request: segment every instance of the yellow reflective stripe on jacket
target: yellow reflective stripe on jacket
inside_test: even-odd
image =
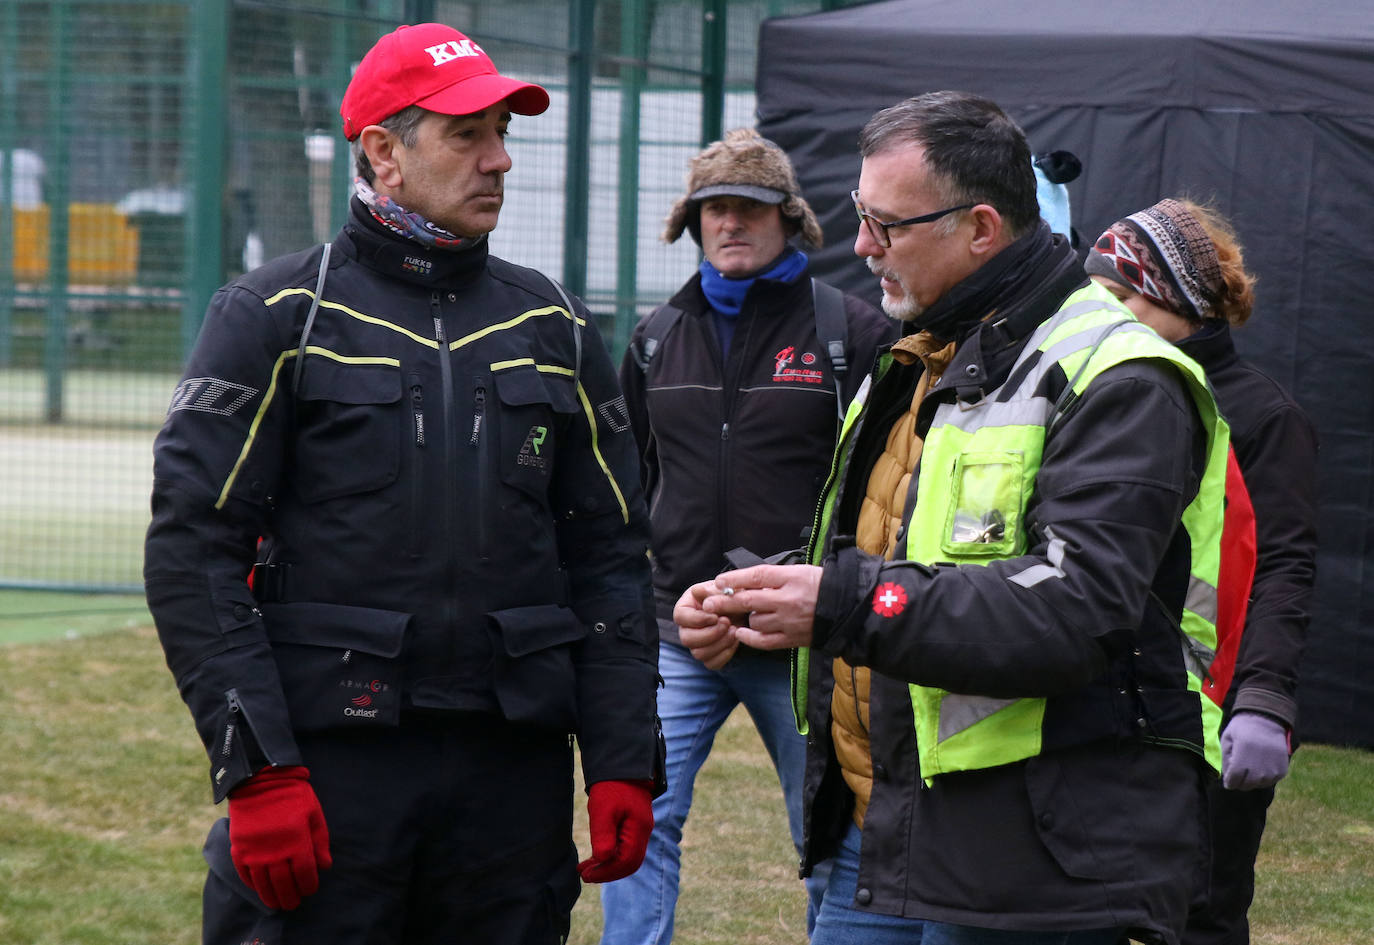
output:
[[[575,389],[589,427],[590,443],[593,454],[609,485],[616,499],[623,521],[628,524],[629,520],[628,506],[622,490],[605,460],[600,447],[598,430],[594,409],[580,381]],[[536,362],[531,358],[520,358],[491,363],[490,368],[493,373],[517,367],[534,367],[538,372],[558,375],[570,378],[574,376],[573,368]],[[560,307],[556,311],[567,313]]]
[[[227,478],[214,505],[217,510],[223,507],[242,466],[251,451],[263,418],[266,414],[276,394],[282,366],[297,355],[297,350],[293,348],[281,353],[274,364],[267,389],[251,423],[238,457]],[[326,348],[308,345],[306,349],[307,353],[325,357],[347,364],[381,364],[400,368],[399,359],[387,357],[362,357],[341,355]]]

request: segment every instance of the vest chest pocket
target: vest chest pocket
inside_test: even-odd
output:
[[[351,364],[313,355],[303,370],[296,408],[299,431],[295,444],[295,489],[305,502],[315,502],[379,489],[397,480],[401,442],[407,422],[401,405],[403,385],[399,365],[385,363]]]
[[[941,544],[944,553],[956,557],[1006,556],[1020,550],[1025,456],[1021,451],[1006,451],[964,452],[957,457],[952,474],[951,497]]]

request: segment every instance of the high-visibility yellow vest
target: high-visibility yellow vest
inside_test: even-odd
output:
[[[907,523],[902,558],[926,564],[941,562],[975,566],[1025,555],[1028,543],[1023,514],[1033,492],[1047,434],[1067,406],[1066,399],[1080,396],[1102,371],[1126,361],[1147,358],[1164,359],[1178,367],[1195,402],[1208,439],[1204,474],[1197,495],[1182,514],[1192,548],[1191,575],[1180,628],[1182,686],[1197,694],[1204,744],[1196,746],[1215,769],[1220,770],[1219,709],[1201,694],[1202,677],[1216,643],[1216,594],[1229,429],[1219,414],[1201,367],[1128,314],[1105,290],[1091,284],[1070,294],[1057,313],[1034,331],[1009,375],[1017,390],[991,392],[977,404],[945,403],[937,407],[924,444],[912,517]],[[927,779],[944,772],[987,768],[1032,757],[1041,751],[1045,698],[1001,699],[910,685],[922,775]],[[857,398],[847,417],[814,534],[811,561],[820,564],[852,436],[867,403]],[[1048,563],[1033,566],[1010,579],[1027,586],[1057,574],[1062,545],[1050,533]],[[1044,377],[1058,365],[1070,383],[1057,404],[1036,393]],[[799,651],[793,692],[799,724],[805,729],[805,684],[808,653]],[[878,378],[891,365],[885,359],[874,374]]]

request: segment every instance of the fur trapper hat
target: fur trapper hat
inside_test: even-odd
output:
[[[824,242],[821,228],[812,210],[802,196],[792,164],[784,151],[751,128],[740,128],[727,132],[723,139],[711,144],[691,160],[687,177],[687,194],[676,202],[666,220],[662,239],[672,244],[686,228],[700,245],[700,202],[711,197],[731,195],[744,197],[778,206],[791,234],[799,232],[804,242],[817,249]]]

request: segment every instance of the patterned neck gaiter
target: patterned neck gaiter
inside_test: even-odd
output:
[[[438,226],[417,213],[408,211],[388,196],[378,194],[362,177],[354,178],[354,193],[369,209],[374,218],[380,223],[399,235],[431,248],[454,251],[468,248],[486,239],[486,234],[473,238],[460,237]]]

